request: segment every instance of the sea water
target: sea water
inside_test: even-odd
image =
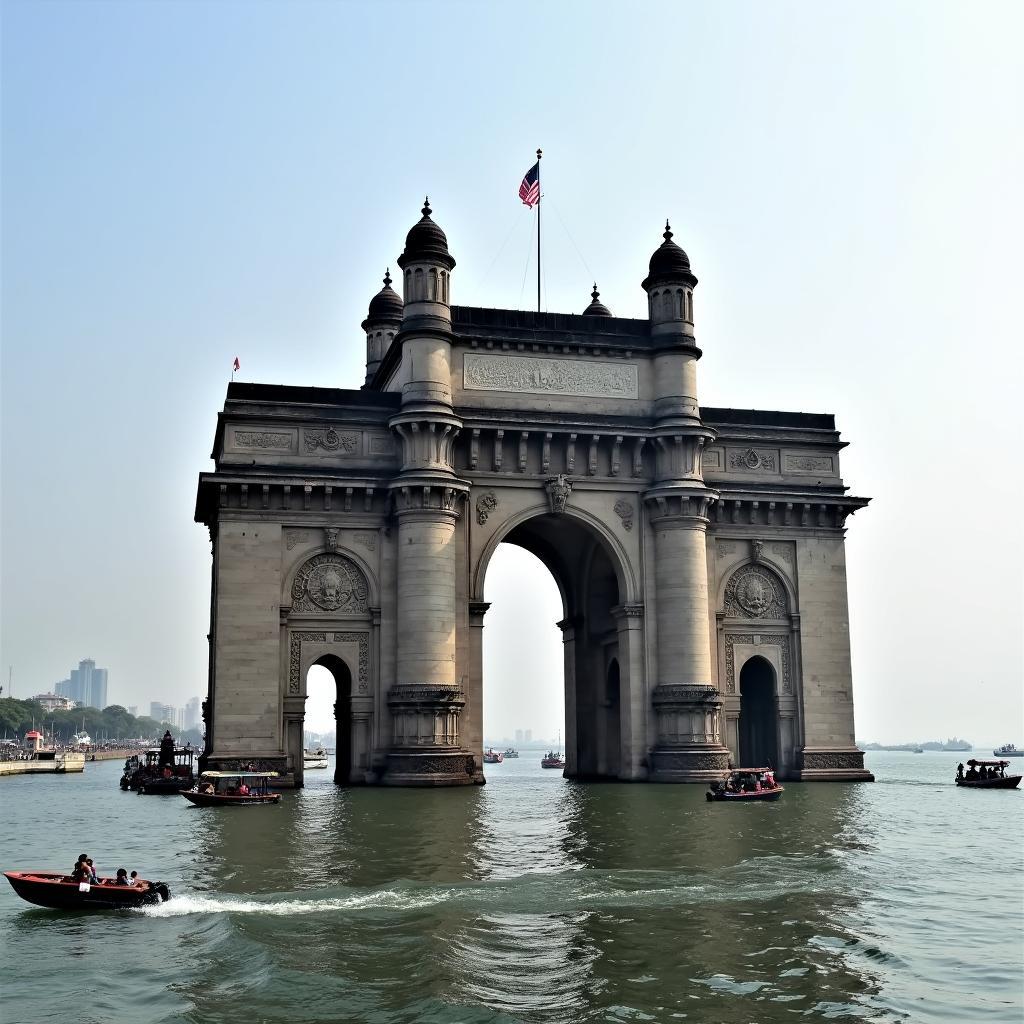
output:
[[[139,796],[119,790],[120,763],[90,763],[82,776],[18,776],[0,780],[5,830],[0,846],[3,868],[66,870],[86,851],[103,874],[124,867],[171,886],[171,901],[145,910],[84,915],[31,908],[5,884],[0,894],[0,1018],[7,1024],[343,1022],[496,1022],[647,1021],[752,1022],[850,1020],[1010,1024],[1022,1020],[1024,888],[1024,791],[967,791],[952,785],[958,754],[868,753],[876,784],[788,784],[780,802],[739,806],[705,802],[703,786],[576,784],[539,767],[539,752],[487,768],[488,786],[450,790],[336,789],[330,771],[310,772],[306,789],[285,793],[279,806],[196,809],[180,797]]]

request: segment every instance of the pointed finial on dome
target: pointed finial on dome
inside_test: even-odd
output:
[[[363,326],[372,321],[385,320],[401,320],[403,309],[403,299],[391,288],[392,280],[389,267],[385,273],[383,280],[383,288],[370,300],[368,316]]]
[[[611,312],[599,299],[599,292],[595,281],[591,295],[592,301],[590,305],[584,310],[582,315],[589,316],[613,316]]]
[[[669,220],[666,218],[665,231],[663,234],[663,238],[667,241],[671,240],[673,236],[670,226]]]
[[[429,203],[429,196],[425,196],[424,206],[421,211],[424,217],[429,216],[432,212]]]
[[[392,279],[390,275],[390,269],[387,267],[383,281],[385,287],[390,287],[392,283]]]

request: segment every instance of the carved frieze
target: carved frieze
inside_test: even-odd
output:
[[[736,691],[735,668],[735,644],[750,644],[756,646],[766,645],[779,647],[782,665],[781,693],[786,694],[793,694],[793,684],[791,667],[790,638],[788,634],[725,634],[725,662],[726,692],[733,695]]]
[[[249,431],[235,430],[234,435],[235,446],[241,448],[287,451],[291,451],[292,443],[292,434],[288,432],[256,431]]]
[[[740,618],[783,618],[787,612],[787,601],[784,588],[772,572],[760,564],[751,564],[738,569],[731,577],[726,587],[724,612],[726,616]]]
[[[495,494],[491,491],[487,491],[480,495],[476,502],[476,516],[478,524],[483,525],[486,523],[491,512],[498,506],[499,502]]]
[[[304,444],[306,452],[315,452],[321,449],[330,453],[351,454],[356,453],[361,435],[357,432],[339,432],[332,428],[322,430],[305,429],[304,434]]]
[[[336,643],[358,643],[358,669],[355,681],[358,694],[367,694],[369,684],[369,632],[331,633],[320,631],[297,631],[290,634],[288,691],[292,696],[301,693],[301,647],[303,643],[316,643],[325,644],[332,641]]]
[[[632,530],[635,512],[634,502],[625,498],[620,498],[614,504],[613,509],[616,514],[621,520],[624,528],[627,532]]]
[[[731,468],[741,470],[774,472],[777,467],[776,456],[773,452],[748,448],[742,451],[734,451],[730,453],[729,463]]]
[[[464,387],[468,390],[499,391],[516,393],[549,394],[583,397],[634,399],[639,398],[637,365],[632,363],[525,356],[466,353],[464,359]]]
[[[864,769],[864,756],[862,752],[851,752],[824,753],[814,752],[804,752],[802,757],[803,769]]]
[[[834,472],[833,460],[831,456],[820,456],[786,455],[784,469],[793,472],[824,472],[830,474]]]
[[[367,612],[368,585],[364,575],[352,561],[338,554],[328,553],[315,556],[307,561],[298,572],[292,587],[293,612],[299,612],[355,614]]]

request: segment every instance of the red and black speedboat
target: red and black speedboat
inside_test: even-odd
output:
[[[955,779],[956,785],[968,788],[987,788],[1008,789],[1017,788],[1022,778],[1021,774],[1006,775],[1005,770],[1009,765],[1007,760],[985,760],[972,758],[967,761],[968,769],[967,774],[962,774],[962,764],[959,768]]]
[[[4,873],[17,894],[26,901],[46,908],[66,910],[129,909],[167,901],[171,895],[166,884],[138,879],[134,885],[117,885],[114,878],[103,877],[95,884],[75,882],[70,877],[56,872],[34,872],[12,871]]]
[[[728,771],[724,780],[710,783],[706,796],[707,801],[761,802],[778,800],[785,789],[775,780],[773,770],[766,767],[760,768],[739,768]]]

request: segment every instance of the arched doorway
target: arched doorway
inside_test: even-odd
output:
[[[779,765],[778,746],[778,719],[774,671],[770,663],[762,657],[756,656],[751,658],[744,664],[740,674],[739,756],[742,766],[751,767],[769,766],[777,769]]]
[[[352,681],[351,671],[343,660],[335,655],[328,654],[321,657],[311,665],[307,677],[307,715],[311,715],[317,676],[321,679],[327,673],[333,681],[333,701],[331,712],[333,716],[335,757],[334,782],[339,785],[347,785],[351,781],[352,761],[352,711],[351,707]],[[310,724],[321,725],[326,717],[322,711],[327,702],[317,693],[316,710],[320,714],[315,722],[311,719]],[[303,736],[313,730],[307,729],[304,721]]]
[[[627,705],[628,675],[622,676],[619,645],[622,627],[622,587],[608,542],[598,529],[579,517],[563,514],[534,514],[522,519],[500,538],[501,542],[517,546],[535,556],[553,576],[561,598],[561,675],[565,696],[565,718],[562,736],[567,778],[587,779],[617,778],[632,768],[622,752],[624,728],[620,720],[621,708]],[[483,573],[497,542],[480,563]],[[472,724],[466,735],[479,735]]]

